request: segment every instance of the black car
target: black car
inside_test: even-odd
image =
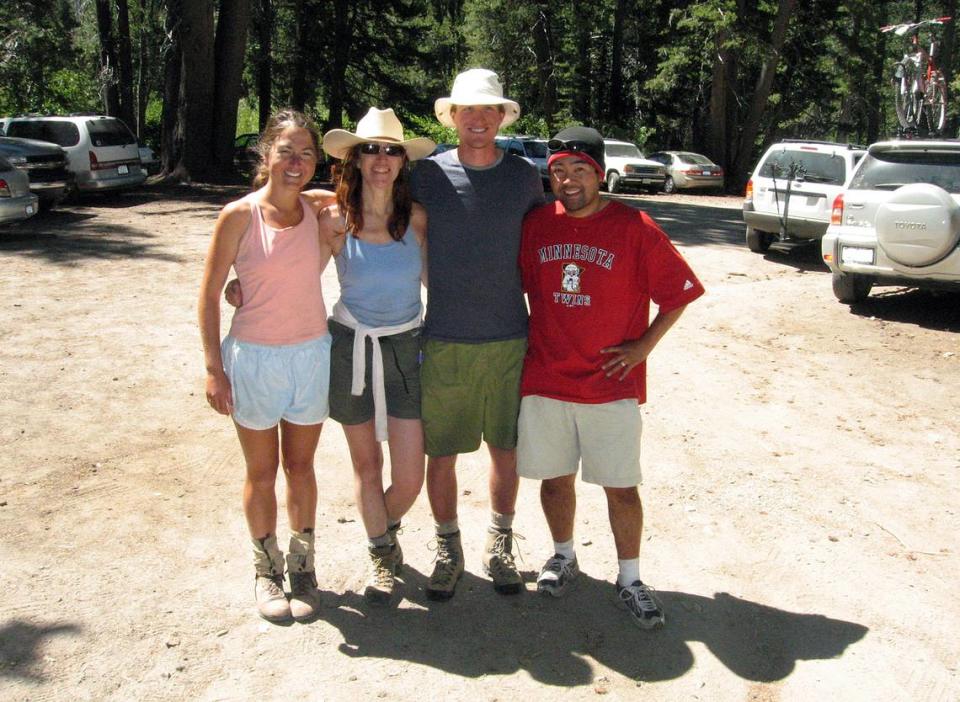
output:
[[[41,208],[50,208],[65,198],[73,188],[75,179],[74,175],[68,168],[68,162],[65,150],[54,144],[37,140],[6,137],[0,137],[0,154],[13,166],[27,174],[30,182],[30,190],[38,196]]]

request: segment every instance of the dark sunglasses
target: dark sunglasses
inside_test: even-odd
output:
[[[566,152],[587,152],[591,149],[590,145],[580,141],[564,141],[557,139],[552,139],[547,142],[547,149],[552,153],[568,151]]]
[[[376,143],[362,143],[360,146],[360,153],[367,155],[378,155],[382,150],[385,155],[393,157],[402,156],[406,153],[403,146],[397,145],[384,145]]]

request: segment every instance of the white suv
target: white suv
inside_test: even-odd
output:
[[[786,140],[770,146],[758,163],[746,187],[743,214],[746,225],[745,242],[751,251],[761,253],[766,252],[775,241],[787,248],[821,238],[829,225],[832,202],[841,191],[865,151],[864,147],[828,142]]]
[[[637,187],[653,193],[662,191],[666,176],[664,164],[646,159],[643,154],[635,144],[618,140],[604,139],[604,154],[607,188],[610,193],[620,193],[626,187]]]
[[[140,185],[147,177],[141,163],[137,139],[123,122],[117,118],[104,116],[44,116],[5,118],[5,136],[33,139],[55,143],[67,152],[69,169],[75,173],[77,190],[83,192],[124,189]]]
[[[852,303],[864,300],[874,285],[903,285],[919,287],[960,289],[960,142],[905,140],[881,142],[871,145],[867,154],[854,173],[847,188],[833,201],[831,224],[821,242],[821,256],[833,273],[833,292],[841,302]]]

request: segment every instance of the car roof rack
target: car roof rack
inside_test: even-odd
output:
[[[867,147],[862,145],[850,143],[849,142],[845,143],[823,140],[810,139],[788,138],[780,139],[778,143],[806,143],[823,145],[836,146],[865,150]]]

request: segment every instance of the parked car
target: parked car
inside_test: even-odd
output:
[[[721,189],[724,184],[724,173],[721,167],[702,154],[686,151],[660,151],[649,155],[647,159],[661,163],[665,166],[666,172],[663,189],[667,193],[672,193],[680,189]]]
[[[547,162],[549,154],[547,146],[547,140],[539,137],[520,136],[512,138],[508,145],[508,150],[523,157],[537,167],[545,188],[549,188],[549,174],[547,168]],[[516,150],[518,147],[522,152]],[[515,142],[519,142],[518,146]]]
[[[536,166],[536,162],[528,153],[524,139],[520,137],[512,135],[499,135],[495,138],[496,146],[508,153],[516,155]]]
[[[127,189],[141,185],[147,177],[141,163],[137,139],[122,121],[114,117],[85,115],[81,116],[42,116],[9,118],[5,131],[7,136],[40,140],[54,143],[62,147],[67,153],[70,169],[76,175],[76,187],[81,192],[88,192]]]
[[[821,239],[829,224],[831,208],[834,199],[842,190],[865,151],[863,146],[819,141],[785,140],[768,148],[758,163],[746,187],[743,214],[746,226],[745,239],[749,250],[759,253],[766,252],[775,241],[786,248]]]
[[[839,301],[847,303],[863,301],[875,285],[906,285],[915,287],[960,289],[960,142],[904,140],[880,142],[872,145],[852,176],[847,188],[833,199],[831,222],[821,242],[821,255],[832,272],[833,290]]]
[[[606,182],[608,191],[612,193],[622,192],[625,187],[636,187],[652,193],[658,192],[663,188],[666,176],[664,164],[646,159],[638,147],[632,143],[609,139],[604,139],[604,153],[606,172]]]
[[[10,164],[24,172],[28,176],[30,189],[39,199],[40,208],[52,208],[67,196],[74,186],[74,175],[67,167],[67,156],[63,149],[48,142],[6,137],[0,137],[0,154]]]
[[[236,137],[234,141],[234,146],[233,163],[236,170],[243,175],[248,176],[252,175],[260,159],[259,154],[256,149],[260,136],[258,133],[245,133]]]
[[[4,157],[0,156],[0,223],[19,221],[33,216],[38,210],[38,197],[29,190],[29,180],[26,174],[9,163]]]
[[[153,175],[159,172],[162,164],[152,149],[146,145],[138,145],[138,151],[142,169],[149,175]]]

